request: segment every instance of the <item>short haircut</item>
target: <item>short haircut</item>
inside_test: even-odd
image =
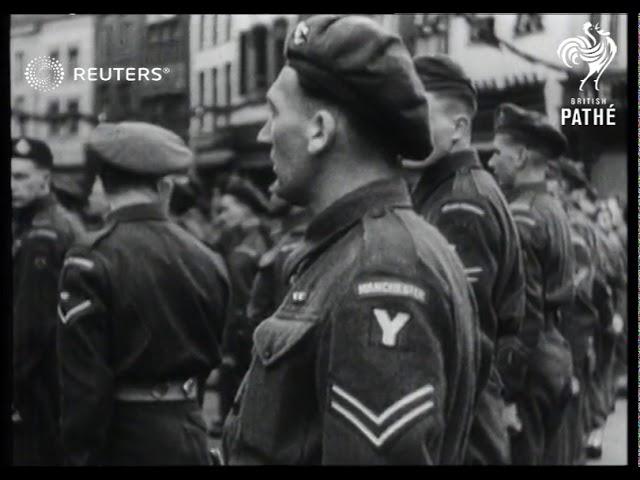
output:
[[[454,102],[458,105],[463,107],[466,113],[473,119],[477,113],[478,107],[477,99],[471,93],[467,94],[463,92],[451,90],[451,91],[444,90],[442,91],[430,91],[429,93],[439,98],[448,100]]]
[[[107,162],[102,155],[90,147],[86,147],[85,152],[87,161],[89,168],[96,172],[102,181],[104,189],[107,194],[114,194],[129,190],[150,189],[156,193],[158,190],[158,180],[162,177],[156,176],[140,175],[115,167]]]
[[[392,158],[394,166],[399,156],[394,152],[398,149],[394,146],[396,140],[390,137],[389,132],[385,131],[375,122],[351,111],[348,107],[329,97],[321,92],[317,92],[300,84],[301,89],[307,98],[303,100],[305,109],[309,115],[321,108],[327,108],[335,113],[337,111],[347,119],[349,126],[353,132],[360,140],[365,142],[384,153],[385,158]]]

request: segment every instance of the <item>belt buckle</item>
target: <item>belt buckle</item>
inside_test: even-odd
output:
[[[183,392],[187,398],[190,396],[196,383],[194,378],[189,378],[181,387]]]
[[[159,400],[167,394],[169,390],[169,386],[168,383],[162,383],[154,386],[151,392],[152,397]]]

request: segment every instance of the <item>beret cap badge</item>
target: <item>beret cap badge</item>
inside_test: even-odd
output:
[[[308,41],[309,28],[305,22],[300,22],[296,27],[293,39],[294,45],[300,45]]]
[[[30,152],[30,148],[29,143],[24,139],[20,139],[17,143],[15,147],[16,150],[19,154],[24,155],[28,155]]]

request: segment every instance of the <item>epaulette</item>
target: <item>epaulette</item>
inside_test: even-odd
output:
[[[85,232],[77,238],[76,245],[81,247],[88,248],[94,247],[97,243],[110,234],[115,227],[117,222],[109,222],[99,230],[93,231]]]

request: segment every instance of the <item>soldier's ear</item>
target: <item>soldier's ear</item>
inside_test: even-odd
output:
[[[332,113],[325,109],[321,109],[316,112],[309,123],[308,132],[308,153],[312,155],[317,155],[325,151],[331,146],[335,139],[337,126],[337,122],[335,117]]]
[[[471,124],[470,120],[467,115],[459,114],[454,117],[454,127],[453,140],[457,141],[465,137],[470,134]]]

